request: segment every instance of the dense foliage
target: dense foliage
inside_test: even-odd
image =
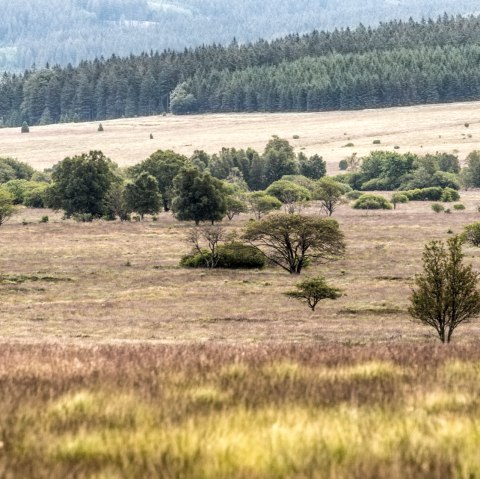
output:
[[[269,42],[263,40],[244,45],[234,42],[227,46],[211,45],[188,49],[181,53],[171,51],[83,61],[76,67],[53,67],[30,70],[21,75],[5,74],[0,81],[0,118],[5,125],[21,125],[24,120],[30,125],[64,121],[96,120],[157,114],[170,109],[175,113],[249,111],[317,111],[471,100],[480,96],[480,85],[477,81],[480,61],[479,32],[480,17],[461,18],[444,16],[435,21],[396,21],[382,24],[374,29],[361,26],[356,28],[289,36]]]
[[[245,0],[241,2],[230,0],[178,0],[171,2],[156,0],[52,0],[46,2],[19,0],[12,2],[0,0],[2,23],[0,27],[0,68],[10,70],[29,68],[33,64],[42,65],[46,63],[66,65],[70,63],[76,65],[82,59],[88,59],[115,54],[120,55],[167,48],[181,49],[213,42],[227,44],[235,37],[242,42],[263,38],[270,39],[290,33],[357,25],[358,21],[368,25],[395,18],[407,19],[411,16],[417,19],[437,16],[446,11],[456,14],[466,14],[478,11],[476,0],[404,0],[400,3],[386,2],[382,0],[368,0],[360,4],[354,0],[324,0],[317,2],[302,0],[295,2],[294,9],[288,0]]]

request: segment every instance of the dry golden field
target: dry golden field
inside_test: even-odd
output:
[[[375,149],[393,149],[395,145],[400,147],[399,152],[411,151],[416,153],[457,152],[462,160],[471,151],[479,147],[480,135],[480,102],[433,105],[374,110],[316,113],[267,114],[240,114],[152,117],[114,120],[102,122],[105,132],[97,132],[98,122],[32,127],[29,134],[20,134],[20,128],[0,130],[0,156],[10,156],[29,163],[38,169],[51,166],[66,157],[98,148],[120,165],[132,165],[144,159],[158,149],[171,149],[190,156],[195,149],[202,149],[210,153],[218,152],[222,147],[245,148],[249,146],[261,151],[273,134],[289,139],[297,151],[303,150],[308,154],[321,154],[327,162],[330,174],[336,171],[340,160],[355,152],[362,156]],[[381,140],[381,145],[373,145],[373,140]],[[153,141],[148,138],[151,132],[154,137]],[[294,140],[292,135],[298,135],[300,139]],[[354,147],[344,147],[349,143],[353,143]]]
[[[480,217],[476,209],[480,201],[480,193],[471,191],[461,194],[466,210],[437,214],[432,211],[428,202],[414,202],[400,206],[394,211],[367,214],[344,205],[335,214],[347,239],[347,253],[343,260],[323,266],[311,267],[305,274],[325,273],[329,281],[343,290],[344,296],[336,301],[324,301],[313,314],[306,306],[282,295],[299,279],[279,269],[269,267],[261,271],[191,270],[178,267],[181,256],[190,250],[184,239],[187,225],[178,222],[169,214],[161,214],[157,222],[127,223],[98,221],[91,224],[79,224],[50,212],[50,223],[38,223],[45,210],[24,210],[0,228],[0,297],[2,304],[0,335],[5,338],[27,341],[79,340],[83,342],[112,341],[143,341],[169,343],[196,341],[254,342],[265,341],[338,342],[356,344],[386,342],[435,341],[432,331],[412,322],[406,311],[413,275],[420,270],[423,245],[427,240],[450,237],[448,231],[456,233]],[[479,337],[480,322],[460,327],[455,340],[465,342]],[[480,269],[480,251],[474,248],[466,248],[467,259]],[[249,215],[225,223],[227,229],[240,231]],[[320,214],[316,207],[310,207],[308,214]]]

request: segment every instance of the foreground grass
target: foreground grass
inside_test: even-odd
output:
[[[449,347],[420,344],[372,347],[270,345],[237,347],[205,345],[171,346],[98,346],[94,347],[4,344],[0,349],[0,477],[65,478],[129,478],[133,477],[192,478],[372,478],[377,477],[480,478],[480,350],[476,345]]]

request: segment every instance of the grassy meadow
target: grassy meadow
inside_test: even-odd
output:
[[[413,277],[420,269],[424,243],[433,239],[446,239],[479,219],[480,191],[461,192],[465,210],[436,214],[427,201],[401,204],[393,211],[364,212],[343,204],[334,215],[346,237],[347,249],[344,259],[330,264],[310,266],[301,276],[322,274],[344,293],[337,301],[322,301],[313,314],[306,305],[283,295],[300,279],[272,266],[261,270],[196,270],[179,268],[179,260],[191,249],[184,240],[189,226],[162,212],[157,221],[77,223],[49,210],[22,209],[0,229],[0,478],[109,478],[198,478],[267,479],[480,478],[480,375],[479,320],[458,327],[451,345],[442,347],[432,330],[411,320],[407,312]],[[359,155],[400,145],[400,152],[457,152],[461,160],[477,146],[480,124],[476,119],[478,102],[372,111],[279,115],[222,115],[129,119],[104,122],[105,132],[96,132],[96,123],[34,127],[27,136],[14,129],[0,129],[0,156],[10,155],[41,169],[82,151],[99,148],[121,165],[135,164],[160,147],[190,154],[196,147],[213,153],[225,146],[262,148],[273,133],[285,137],[300,151],[324,155],[330,172],[336,172],[339,160],[357,150]],[[228,232],[240,235],[251,215],[245,214],[223,224]],[[465,246],[466,260],[480,271],[480,249]],[[313,202],[304,212],[310,215],[322,214]]]
[[[37,347],[8,343],[0,347],[0,410],[2,421],[0,432],[0,477],[5,478],[237,478],[380,478],[474,478],[480,476],[478,446],[480,439],[480,355],[478,347],[466,345],[445,346],[426,344],[353,346],[310,344],[231,345],[193,344],[189,346],[111,345],[83,346],[45,344]]]

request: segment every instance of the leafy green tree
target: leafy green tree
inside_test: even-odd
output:
[[[254,192],[246,194],[246,201],[254,215],[257,220],[261,219],[261,217],[275,210],[281,209],[282,205],[281,201],[274,197],[269,195],[262,191]]]
[[[122,221],[130,221],[130,214],[132,213],[132,209],[126,197],[126,185],[120,182],[116,182],[110,189],[106,198],[106,203],[107,215],[113,219],[118,218]]]
[[[278,213],[269,216],[262,220],[254,221],[248,224],[243,237],[246,241],[255,246],[267,256],[270,261],[292,274],[299,274],[307,263],[331,261],[344,255],[345,247],[344,238],[336,221],[332,219],[308,217],[297,214],[282,214]]]
[[[326,282],[325,278],[319,276],[312,278],[308,278],[296,285],[296,290],[287,292],[285,293],[288,297],[300,300],[306,302],[313,312],[320,300],[327,299],[335,300],[341,296],[340,290],[329,286]]]
[[[13,204],[13,198],[11,193],[0,187],[0,226],[6,222],[15,212],[16,208]]]
[[[194,221],[197,225],[203,221],[208,221],[213,224],[216,221],[221,221],[226,214],[227,208],[225,187],[221,181],[213,177],[208,173],[201,173],[195,168],[191,167],[189,168],[183,168],[174,179],[174,196],[172,205],[172,209],[176,218],[182,221]]]
[[[129,183],[125,186],[125,197],[127,208],[139,214],[142,220],[143,220],[145,214],[157,214],[161,207],[161,196],[158,190],[158,184],[156,178],[144,171],[135,178],[133,182]]]
[[[468,177],[467,186],[472,187],[476,187],[474,188],[480,187],[480,151],[477,150],[470,153],[466,158],[467,166],[466,168],[468,173],[465,176],[466,179]]]
[[[151,175],[157,180],[158,188],[163,200],[163,207],[165,211],[170,211],[173,195],[173,181],[183,167],[187,165],[188,159],[184,156],[176,153],[170,150],[158,150],[145,160],[139,164],[129,169],[129,173],[134,177],[138,176],[142,172],[146,172]]]
[[[118,180],[115,174],[115,164],[100,151],[90,151],[89,153],[66,158],[54,167],[52,175],[53,183],[48,192],[48,203],[55,209],[63,209],[68,217],[76,213],[89,214],[95,217],[101,217],[106,211],[106,200],[108,193],[114,182]]]
[[[396,209],[397,204],[406,203],[410,200],[409,199],[408,196],[402,193],[394,193],[391,198],[391,203],[393,204],[393,208]]]
[[[0,158],[0,183],[4,183],[11,180],[19,179],[30,180],[35,171],[31,166],[26,163],[7,157],[8,158]]]
[[[309,190],[291,181],[281,179],[271,184],[266,190],[266,194],[274,197],[283,203],[287,212],[293,214],[298,208],[298,204],[306,201],[311,198],[311,194]]]
[[[344,200],[344,196],[350,188],[346,185],[336,181],[331,178],[327,178],[325,177],[318,181],[316,188],[315,188],[313,197],[320,202],[320,206],[328,216],[332,216],[333,213]]]
[[[226,215],[229,220],[232,220],[236,216],[242,213],[246,213],[248,211],[246,203],[239,198],[231,195],[227,195],[225,199],[226,203]]]
[[[414,318],[435,329],[441,341],[450,343],[454,331],[459,325],[472,319],[480,314],[480,292],[477,288],[479,279],[479,274],[473,271],[471,265],[463,265],[462,239],[457,236],[448,240],[446,250],[444,243],[440,241],[432,241],[425,246],[423,257],[423,272],[415,277],[415,287],[412,293],[409,312]]]
[[[480,221],[472,224],[465,226],[464,231],[461,236],[462,240],[476,247],[480,247]]]
[[[299,166],[300,174],[308,178],[316,180],[320,179],[326,175],[326,163],[321,156],[316,154],[308,158],[303,154],[299,156]]]
[[[273,136],[271,140],[267,144],[263,155],[264,165],[264,169],[265,187],[267,187],[275,181],[280,179],[283,175],[295,175],[299,173],[299,166],[292,147],[287,140],[279,138],[278,136]]]

